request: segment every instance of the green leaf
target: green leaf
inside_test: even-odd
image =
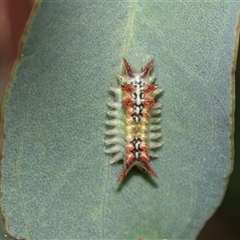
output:
[[[181,2],[167,1],[160,2],[136,1],[74,1],[62,2],[50,0],[42,2],[29,31],[22,50],[22,57],[10,88],[6,96],[2,169],[2,210],[6,223],[6,230],[8,234],[17,238],[36,239],[194,239],[206,221],[214,212],[222,200],[232,167],[232,149],[234,98],[234,73],[237,45],[236,26],[240,3],[236,1]],[[111,156],[104,154],[105,125],[107,108],[105,103],[113,101],[108,91],[109,87],[117,84],[116,74],[122,72],[122,58],[127,59],[136,70],[153,58],[154,62],[153,74],[157,76],[156,84],[164,90],[164,94],[157,100],[163,104],[161,116],[161,128],[163,147],[156,152],[160,157],[150,162],[159,177],[155,179],[133,168],[121,184],[116,183],[122,164],[108,165]]]

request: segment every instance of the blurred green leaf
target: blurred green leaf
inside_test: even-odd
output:
[[[8,233],[18,238],[35,239],[194,239],[205,222],[214,212],[222,200],[232,167],[232,149],[234,98],[234,90],[232,72],[235,66],[237,43],[236,28],[240,2],[173,2],[124,1],[75,2],[43,1],[32,24],[22,50],[22,58],[14,77],[13,83],[6,96],[2,174],[2,208]],[[120,185],[115,183],[122,164],[108,165],[110,157],[104,154],[106,103],[113,100],[108,91],[109,86],[116,84],[116,74],[122,71],[122,57],[127,59],[137,70],[149,60],[154,59],[153,73],[157,76],[157,85],[165,90],[159,101],[163,103],[162,118],[162,141],[165,145],[158,151],[159,157],[151,163],[158,176],[156,180],[134,168]]]

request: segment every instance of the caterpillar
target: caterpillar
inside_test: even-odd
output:
[[[159,116],[161,104],[155,102],[155,97],[163,91],[154,84],[155,77],[150,75],[153,64],[153,60],[152,60],[138,72],[135,72],[126,59],[123,59],[123,63],[125,70],[125,75],[117,74],[118,86],[109,88],[115,94],[115,101],[107,104],[110,109],[107,114],[110,118],[106,123],[108,127],[106,131],[107,138],[106,142],[106,148],[105,152],[113,155],[110,164],[111,164],[123,159],[123,167],[117,180],[118,182],[122,180],[133,166],[137,166],[139,169],[143,169],[151,175],[157,178],[157,175],[150,165],[150,157],[157,157],[157,154],[152,150],[159,147],[162,145],[159,141],[161,134],[159,133],[160,125],[160,120]]]

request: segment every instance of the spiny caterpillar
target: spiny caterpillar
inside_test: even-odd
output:
[[[159,116],[161,104],[155,102],[154,98],[163,91],[154,84],[155,77],[149,75],[153,65],[153,59],[144,67],[139,72],[135,72],[127,61],[123,58],[125,71],[125,75],[117,74],[118,81],[119,85],[116,87],[111,87],[110,89],[115,95],[115,101],[107,104],[111,110],[106,113],[112,118],[106,122],[111,127],[106,131],[106,135],[113,136],[105,141],[107,148],[104,152],[112,154],[114,155],[109,163],[114,163],[120,160],[124,160],[123,166],[117,181],[121,181],[131,168],[135,166],[146,171],[153,176],[157,176],[156,174],[150,165],[150,157],[157,157],[156,153],[152,150],[161,146],[161,144],[158,140],[161,135],[158,131],[161,128],[159,124],[160,120]]]

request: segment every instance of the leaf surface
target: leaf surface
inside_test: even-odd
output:
[[[75,1],[64,2],[54,1],[43,1],[36,15],[22,49],[22,57],[13,82],[6,96],[2,172],[2,207],[8,234],[17,238],[36,239],[193,239],[221,202],[232,167],[232,137],[233,131],[234,91],[232,70],[235,66],[237,43],[236,30],[239,2],[192,2],[104,1],[95,2]],[[159,177],[154,179],[134,168],[120,185],[116,181],[121,168],[121,164],[108,165],[110,157],[104,153],[105,124],[107,107],[105,103],[114,101],[108,91],[109,87],[117,84],[116,74],[122,72],[122,58],[127,59],[137,71],[153,57],[154,61],[153,73],[157,76],[156,84],[165,91],[158,101],[163,103],[161,117],[163,147],[157,151],[159,157],[150,162]]]

